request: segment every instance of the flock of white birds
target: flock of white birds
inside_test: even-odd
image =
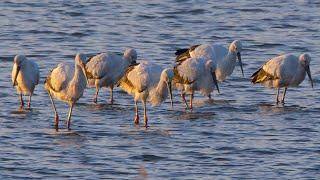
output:
[[[193,109],[193,99],[195,91],[199,91],[203,95],[211,98],[211,94],[215,89],[219,92],[218,81],[221,82],[231,75],[238,59],[242,74],[244,77],[241,58],[242,44],[240,40],[235,40],[226,48],[220,45],[210,44],[204,44],[191,46],[190,48],[180,49],[176,51],[176,62],[174,68],[168,68],[164,69],[160,66],[147,61],[137,61],[137,52],[130,48],[125,50],[122,56],[111,52],[98,54],[89,58],[83,54],[76,54],[74,64],[62,63],[58,64],[48,75],[45,82],[45,87],[50,98],[55,115],[54,127],[58,132],[59,126],[59,116],[54,103],[54,98],[63,101],[67,102],[70,106],[67,122],[67,127],[70,131],[72,111],[74,105],[82,96],[84,91],[87,86],[96,88],[96,93],[93,100],[94,104],[98,102],[98,95],[100,87],[106,87],[110,88],[110,104],[113,104],[113,88],[117,86],[134,97],[135,107],[135,112],[134,123],[139,124],[139,117],[138,102],[141,101],[144,108],[144,126],[148,128],[147,105],[147,101],[154,105],[160,105],[169,95],[171,102],[171,106],[173,106],[172,95],[172,86],[180,92],[187,109]],[[313,88],[313,83],[309,65],[312,58],[307,54],[302,54],[298,57],[293,55],[287,54],[275,57],[265,63],[251,77],[253,83],[260,83],[267,87],[273,88],[277,88],[277,94],[276,103],[284,103],[286,92],[288,87],[296,87],[304,80],[307,73]],[[14,59],[14,63],[12,71],[12,81],[18,93],[21,104],[19,108],[24,108],[23,95],[29,95],[28,109],[31,105],[31,98],[34,91],[35,87],[39,82],[39,69],[37,64],[33,61],[29,60],[23,55],[16,55]],[[284,88],[283,95],[280,101],[279,97],[280,88]],[[190,95],[190,103],[187,102],[185,95]]]

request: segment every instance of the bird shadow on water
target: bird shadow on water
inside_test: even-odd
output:
[[[39,114],[40,113],[36,110],[31,108],[18,108],[18,109],[11,111],[8,113],[15,117],[25,118],[30,117],[30,116]]]
[[[272,113],[283,113],[296,112],[303,111],[305,108],[298,105],[293,105],[279,104],[261,103],[259,104],[257,104],[257,106],[260,112],[267,114]]]
[[[86,137],[82,135],[78,132],[71,130],[64,129],[60,129],[57,131],[54,129],[47,129],[46,132],[49,136],[53,138],[53,144],[55,144],[67,147],[71,145],[78,146],[82,146],[83,144],[84,143],[88,141]]]
[[[103,112],[103,110],[110,111],[108,110],[115,111],[124,111],[128,110],[128,107],[124,105],[119,104],[99,103],[96,104],[92,103],[78,103],[79,109],[85,108],[84,109],[84,110],[88,110],[94,112],[98,112],[102,110]],[[131,106],[130,108],[132,108]]]
[[[168,113],[168,118],[172,119],[181,120],[212,120],[216,114],[215,112],[212,112],[212,110],[205,110],[201,109],[187,110],[187,109],[184,111],[177,111],[179,110],[170,113],[169,115]]]

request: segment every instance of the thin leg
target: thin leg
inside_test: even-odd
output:
[[[113,98],[113,86],[110,86],[110,104],[112,105],[114,101]]]
[[[93,101],[96,105],[97,102],[97,99],[99,91],[99,87],[96,87],[96,91]]]
[[[137,101],[135,101],[135,117],[134,122],[135,124],[139,124],[139,120],[138,107]]]
[[[185,102],[186,108],[187,109],[189,109],[189,107],[185,97],[185,93],[181,92],[181,97],[182,97],[184,104]]]
[[[58,131],[59,119],[59,117],[56,109],[55,104],[52,97],[50,92],[48,90],[48,92],[52,105],[55,115],[55,120],[54,124],[56,131]]]
[[[31,93],[29,97],[28,107],[30,110],[31,106],[31,99],[32,95]]]
[[[22,97],[22,93],[20,93],[20,99],[21,105],[20,103],[20,108],[23,108],[24,106],[24,102]]]
[[[285,102],[284,103],[286,93],[287,91],[287,87],[285,87],[285,90],[284,90],[281,103],[284,104]]]
[[[279,96],[280,88],[278,88],[277,91],[276,100],[276,104],[280,103],[279,102]]]
[[[194,95],[193,92],[190,96],[190,108],[192,111],[193,107],[193,99]]]
[[[147,114],[146,103],[147,102],[143,101],[144,111],[144,125],[147,129],[148,125],[148,119]]]
[[[71,127],[71,118],[73,106],[73,102],[70,106],[69,112],[68,116],[67,125],[68,130],[71,130],[70,125]]]
[[[208,96],[209,100],[213,99],[212,98],[211,95],[211,92]]]

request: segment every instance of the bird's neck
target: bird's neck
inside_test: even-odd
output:
[[[84,86],[85,88],[86,84],[86,79],[81,67],[82,66],[80,66],[76,64],[75,63],[75,68],[74,75],[71,81],[71,84],[76,85],[83,87]]]
[[[150,96],[150,100],[152,105],[158,105],[160,104],[167,98],[168,94],[168,90],[166,82],[160,79],[157,85],[150,93],[151,94]]]
[[[227,55],[224,59],[222,63],[222,68],[224,72],[223,72],[225,76],[229,76],[231,73],[232,75],[232,73],[234,69],[236,64],[236,60],[237,56],[235,52],[231,51],[229,51]]]

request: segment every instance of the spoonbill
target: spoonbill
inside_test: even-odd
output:
[[[279,94],[280,88],[284,87],[284,90],[282,98],[281,103],[284,104],[285,97],[288,87],[296,87],[304,80],[307,72],[308,77],[311,82],[311,86],[313,89],[313,82],[310,70],[310,65],[311,57],[307,54],[302,54],[298,57],[293,55],[288,54],[284,54],[273,58],[269,60],[257,71],[251,76],[253,84],[260,83],[267,87],[274,88],[278,88],[277,92],[276,101],[277,105],[279,102]]]
[[[110,87],[110,103],[113,104],[113,90],[114,86],[124,74],[128,66],[136,63],[137,53],[134,49],[129,48],[124,51],[123,56],[118,55],[110,52],[104,53],[99,54],[92,57],[87,61],[86,66],[86,70],[88,75],[89,81],[89,87],[96,87],[96,92],[93,101],[97,104],[97,99],[100,87]]]
[[[75,57],[75,65],[65,63],[61,63],[55,68],[51,72],[48,76],[45,82],[45,88],[48,92],[53,108],[55,115],[55,127],[58,132],[59,117],[52,96],[60,100],[68,103],[70,107],[67,122],[67,126],[68,130],[70,130],[72,110],[74,105],[82,96],[87,84],[87,78],[85,70],[85,65],[86,59],[85,55],[78,53]]]
[[[219,93],[219,88],[216,77],[215,72],[215,66],[211,60],[207,60],[203,58],[189,58],[177,64],[174,68],[174,75],[173,82],[177,89],[181,91],[181,96],[183,100],[186,105],[186,109],[187,108],[193,109],[193,103],[192,103],[195,91],[200,91],[201,95],[210,96],[210,93],[214,90],[212,85],[214,83]],[[190,94],[190,108],[185,98],[185,94]]]
[[[134,97],[135,105],[135,116],[134,123],[139,125],[138,103],[139,99],[142,103],[144,108],[144,126],[148,128],[148,123],[147,110],[146,106],[147,100],[154,106],[159,105],[166,99],[169,93],[170,98],[171,102],[171,106],[173,106],[172,95],[172,90],[171,83],[174,75],[173,70],[168,68],[161,70],[162,68],[155,64],[143,61],[139,64],[133,65],[129,67],[126,71],[125,75],[121,78],[118,84],[123,90],[130,94]]]
[[[14,62],[12,72],[12,77],[13,87],[16,86],[17,93],[19,94],[20,100],[21,103],[20,108],[24,108],[24,102],[22,97],[23,93],[25,95],[29,95],[28,109],[29,108],[31,107],[31,98],[33,94],[35,86],[39,83],[39,76],[40,78],[38,65],[34,62],[30,60],[29,60],[23,55],[16,55],[14,58]]]
[[[215,73],[218,81],[223,81],[227,78],[226,77],[231,75],[235,67],[237,58],[239,61],[240,68],[242,73],[242,76],[244,76],[241,57],[242,45],[241,41],[239,40],[235,40],[229,45],[229,49],[226,48],[220,45],[215,44],[209,45],[211,44],[194,45],[187,49],[181,49],[177,50],[175,54],[176,56],[176,61],[178,62],[186,60],[188,58],[193,57],[197,58],[199,57],[203,57],[208,60],[212,60],[214,65],[216,66],[216,68]]]

